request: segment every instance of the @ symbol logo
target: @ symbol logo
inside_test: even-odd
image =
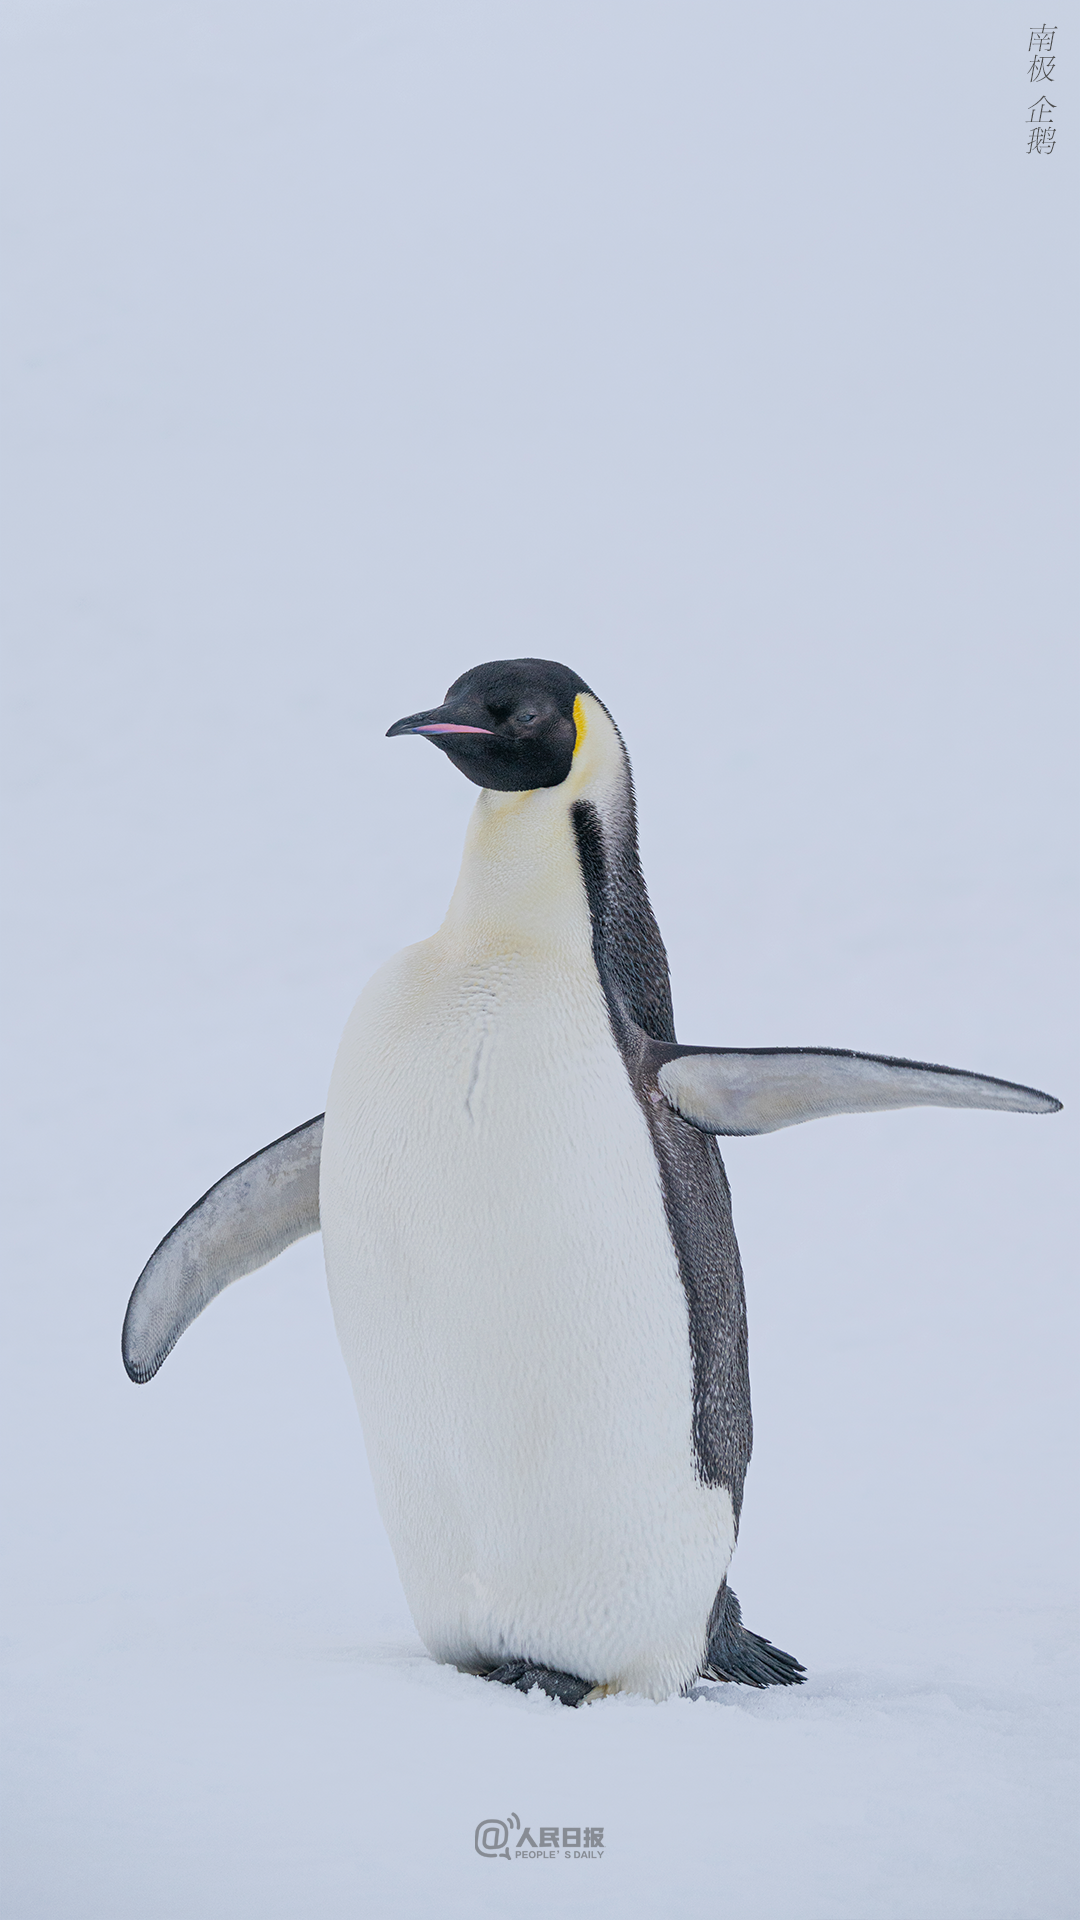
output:
[[[477,1826],[474,1838],[475,1851],[482,1857],[494,1858],[503,1855],[509,1859],[508,1847],[510,1828],[520,1829],[520,1819],[512,1812],[506,1820],[494,1819],[483,1819]]]

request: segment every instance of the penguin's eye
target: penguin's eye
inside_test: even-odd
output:
[[[523,725],[529,725],[535,720],[536,716],[535,710],[526,708],[518,712],[515,717],[518,724]]]

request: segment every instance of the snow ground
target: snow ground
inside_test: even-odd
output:
[[[1067,1762],[1073,1728],[1059,1706],[1058,1623],[1024,1621],[1025,1646],[1002,1609],[954,1624],[929,1664],[919,1633],[880,1635],[862,1670],[820,1672],[801,1694],[710,1688],[688,1701],[609,1700],[575,1717],[536,1694],[526,1699],[435,1666],[409,1634],[340,1645],[295,1632],[287,1644],[268,1645],[254,1616],[176,1625],[164,1645],[141,1626],[82,1632],[57,1608],[47,1645],[23,1676],[37,1728],[18,1742],[22,1773],[11,1813],[24,1841],[8,1883],[8,1912],[60,1916],[143,1912],[165,1920],[236,1915],[464,1914],[573,1913],[812,1915],[822,1920],[948,1914],[976,1920],[1036,1920],[1071,1913],[1074,1882],[1059,1842],[1075,1811]],[[472,1838],[479,1820],[515,1814],[535,1839],[542,1823],[605,1826],[600,1858],[479,1858]]]
[[[14,807],[4,890],[19,936],[8,974],[4,1410],[7,1491],[4,1920],[283,1920],[568,1912],[774,1920],[1071,1920],[1076,1911],[1074,1139],[1067,549],[1074,292],[1063,264],[1072,164],[1035,172],[1012,143],[1025,112],[1015,11],[1000,5],[856,9],[558,6],[53,0],[12,6],[4,30],[14,201],[7,746]],[[948,1062],[1048,1087],[1068,1103],[1055,1120],[926,1112],[840,1120],[727,1147],[749,1302],[756,1441],[733,1580],[748,1622],[807,1663],[807,1687],[762,1695],[718,1687],[664,1706],[616,1698],[575,1714],[437,1669],[416,1642],[375,1506],[313,1240],[226,1293],[143,1390],[124,1378],[118,1336],[129,1287],[159,1236],[227,1166],[318,1110],[350,1001],[380,959],[436,924],[452,883],[471,794],[434,753],[381,733],[475,661],[512,651],[567,658],[612,706],[636,766],[646,873],[671,955],[680,1034],[706,1042],[836,1044]],[[601,1860],[481,1859],[476,1825],[513,1814],[527,1825],[603,1826]]]

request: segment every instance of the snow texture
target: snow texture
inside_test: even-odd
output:
[[[1076,1913],[1072,1213],[1065,1200],[1078,1090],[1065,984],[1076,952],[1067,907],[1067,457],[1077,441],[1063,371],[1077,316],[1066,269],[1073,148],[1025,156],[1027,18],[1000,4],[855,8],[388,0],[12,0],[4,30],[10,233],[7,754],[14,808],[4,894],[17,934],[10,968],[4,1373],[7,1529],[6,1920],[285,1920],[574,1913],[758,1920],[1069,1920]],[[162,1234],[229,1166],[319,1110],[349,1006],[377,964],[440,920],[474,793],[424,742],[381,737],[478,660],[520,652],[565,659],[595,687],[623,728],[638,780],[644,866],[671,958],[680,1038],[703,1045],[826,1045],[936,1061],[1046,1088],[1067,1102],[1055,1118],[927,1110],[832,1120],[724,1145],[747,1277],[757,1440],[732,1578],[747,1624],[806,1663],[807,1685],[774,1693],[707,1685],[688,1700],[607,1699],[577,1711],[437,1668],[415,1638],[374,1503],[314,1238],[222,1294],[145,1388],[125,1379],[118,1339],[129,1288]],[[476,1825],[514,1815],[527,1827],[604,1828],[600,1859],[481,1858]],[[1075,68],[1075,10],[1057,17]]]

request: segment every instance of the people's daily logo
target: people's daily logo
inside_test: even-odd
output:
[[[552,1826],[521,1822],[516,1812],[505,1817],[481,1820],[475,1829],[474,1846],[477,1854],[487,1859],[601,1859],[604,1852],[604,1828],[596,1825]]]

